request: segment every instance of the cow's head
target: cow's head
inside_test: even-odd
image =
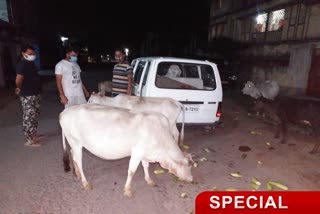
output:
[[[256,99],[260,97],[261,97],[261,93],[260,92],[257,88],[253,82],[249,81],[245,84],[245,85],[243,89],[242,88],[242,93],[246,95],[248,95]]]
[[[182,159],[166,161],[160,161],[160,163],[161,167],[162,167],[169,170],[170,173],[172,173],[180,179],[183,180],[190,182],[194,181],[193,180],[193,177],[191,173],[192,164],[193,162],[191,154],[185,153],[183,158]]]

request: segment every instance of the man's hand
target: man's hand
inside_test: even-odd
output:
[[[15,90],[15,94],[18,95],[20,94],[21,89],[20,88],[16,88]]]
[[[24,76],[20,74],[17,74],[15,82],[16,84],[15,94],[18,95],[20,94],[22,85],[23,85]]]
[[[86,98],[89,98],[90,97],[90,93],[86,90],[84,92]]]
[[[90,97],[90,94],[84,85],[83,83],[82,86],[82,87],[85,97],[88,98]]]
[[[66,105],[68,102],[68,100],[66,96],[64,95],[60,95],[60,102],[64,105]]]

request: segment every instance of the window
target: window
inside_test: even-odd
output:
[[[150,64],[152,63],[148,62],[146,69],[144,74],[143,81],[142,85],[144,86],[146,83],[150,68]]]
[[[248,41],[250,40],[250,36],[252,23],[252,17],[248,18],[241,20],[241,40],[244,41]]]
[[[226,24],[222,23],[218,23],[220,24],[217,24],[211,27],[211,39],[216,38],[223,36],[224,32],[224,25]]]
[[[280,9],[282,10],[277,10],[272,12],[269,14],[269,18],[268,31],[271,31],[282,30],[284,25],[285,17],[285,9]]]
[[[213,26],[211,29],[211,38],[215,38],[216,36],[216,26]]]
[[[134,82],[138,84],[140,83],[141,76],[145,66],[146,62],[144,61],[140,61],[138,65],[137,66],[134,77]]]
[[[9,22],[8,12],[7,5],[7,0],[0,0],[0,20],[2,20],[6,22]]]
[[[214,72],[212,67],[208,65],[194,64],[192,63],[164,62],[159,63],[157,70],[156,86],[160,88],[179,89],[202,90],[214,90],[216,87],[215,77]]]
[[[298,4],[300,5],[295,5],[289,8],[288,9],[289,24],[288,26],[287,39],[302,39],[304,35],[305,23],[307,12],[307,7],[303,4]]]
[[[214,8],[219,9],[223,8],[222,7],[223,0],[215,0],[214,3]]]
[[[262,14],[259,14],[256,18],[255,27],[254,25],[255,32],[264,32],[266,31],[266,27],[268,14],[266,13]]]

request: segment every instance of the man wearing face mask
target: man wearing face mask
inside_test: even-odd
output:
[[[112,88],[112,96],[114,97],[121,93],[124,94],[131,95],[132,85],[133,68],[132,67],[126,60],[125,52],[121,49],[117,49],[115,52],[115,58],[118,62],[114,67],[113,71]]]
[[[86,88],[83,84],[81,80],[80,74],[81,70],[77,62],[78,52],[74,47],[68,47],[65,51],[65,58],[62,60],[55,66],[56,82],[59,93],[60,98],[60,102],[67,108],[74,105],[82,104],[86,103],[85,97],[89,97],[89,93]]]
[[[23,131],[25,138],[25,146],[41,146],[40,139],[44,137],[43,135],[38,135],[37,132],[38,122],[40,113],[41,97],[41,80],[38,74],[34,61],[36,57],[35,52],[33,47],[29,45],[24,45],[21,50],[22,58],[18,63],[16,67],[16,86],[15,93],[20,96],[21,103],[23,112]]]

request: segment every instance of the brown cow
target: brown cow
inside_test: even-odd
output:
[[[307,121],[311,124],[314,134],[316,138],[316,142],[314,147],[310,153],[312,154],[320,152],[320,101],[308,99],[302,99],[287,97],[280,97],[274,101],[268,101],[261,99],[255,101],[252,110],[262,112],[277,123],[277,129],[275,137],[279,138],[281,133],[282,135],[281,143],[285,143],[286,139],[287,131],[287,123],[298,123],[303,121]]]

